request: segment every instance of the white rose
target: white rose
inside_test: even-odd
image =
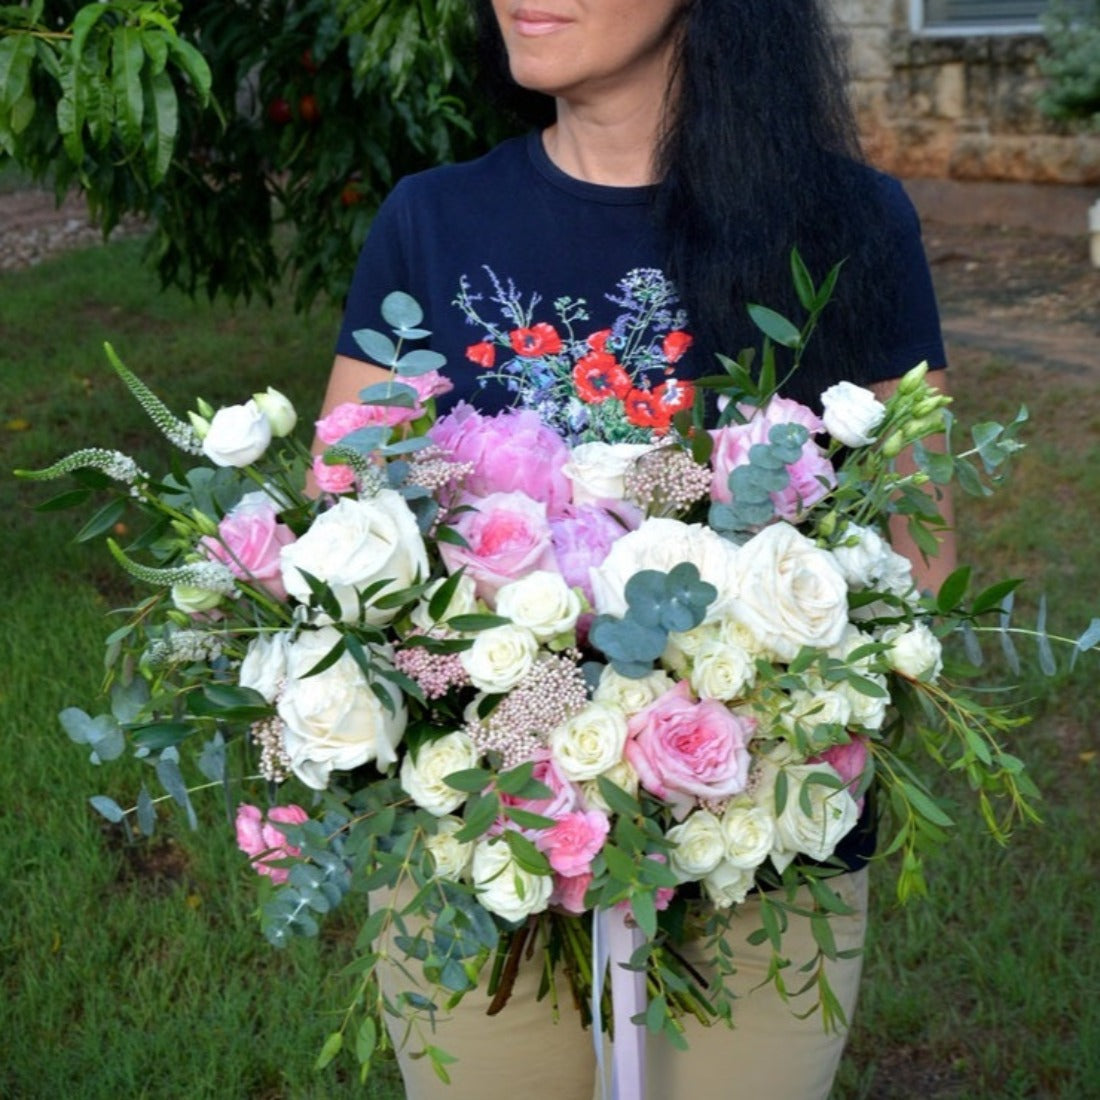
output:
[[[820,395],[823,409],[822,418],[826,431],[838,442],[849,447],[867,446],[875,440],[875,431],[882,422],[886,414],[886,407],[879,402],[872,391],[843,380],[827,389]]]
[[[826,763],[789,765],[784,769],[788,780],[788,789],[784,807],[776,821],[776,846],[771,856],[776,863],[776,852],[789,863],[794,854],[802,853],[818,861],[830,858],[841,839],[853,828],[860,816],[857,804],[844,785],[838,788],[811,780],[814,774],[826,773],[841,782],[835,770]],[[805,813],[802,804],[806,800],[810,813]]]
[[[250,642],[240,667],[238,679],[241,686],[257,691],[270,703],[274,701],[286,674],[288,633],[281,631],[276,633],[259,635]]]
[[[453,881],[459,881],[464,876],[469,868],[473,850],[473,843],[455,840],[454,834],[464,826],[464,822],[454,817],[442,817],[438,823],[437,832],[433,835],[425,837],[424,846],[432,857],[436,874],[442,878]]]
[[[744,870],[752,871],[766,859],[775,842],[775,824],[773,815],[762,806],[733,804],[722,815],[721,823],[725,842],[725,860],[734,867]]]
[[[670,866],[682,882],[695,881],[709,874],[716,869],[724,857],[726,844],[721,822],[716,815],[708,811],[700,810],[693,813],[682,822],[668,830],[666,836],[675,846],[669,852]]]
[[[755,665],[752,657],[743,648],[726,644],[718,640],[705,644],[695,656],[690,678],[692,688],[699,697],[727,701],[737,698],[750,686],[755,678]]]
[[[562,773],[569,779],[576,782],[594,779],[615,765],[622,757],[627,735],[627,722],[625,714],[616,707],[599,702],[593,702],[551,731],[548,736],[548,746]]]
[[[272,435],[276,437],[285,437],[292,432],[297,422],[297,413],[289,399],[279,391],[269,386],[265,392],[253,394],[253,400],[269,422]]]
[[[913,588],[911,564],[906,558],[895,552],[886,540],[873,528],[851,524],[845,529],[842,541],[831,551],[852,590],[872,589],[902,596]]]
[[[859,689],[846,680],[835,684],[834,689],[846,697],[850,706],[850,724],[869,730],[879,730],[885,721],[887,707],[890,702],[885,675],[875,670],[876,657],[868,655],[853,661],[849,656],[856,650],[873,641],[854,626],[850,624],[839,644],[829,654],[844,660],[862,677],[881,689],[881,695],[871,695]]]
[[[909,679],[930,682],[936,682],[942,670],[942,645],[925,623],[915,623],[911,625],[901,624],[887,628],[880,639],[889,646],[885,656],[890,667]]]
[[[602,501],[621,500],[625,498],[625,478],[638,458],[653,448],[647,444],[590,442],[578,445],[572,449],[569,461],[563,466],[562,471],[573,483],[572,502],[577,505]]]
[[[637,797],[639,784],[638,774],[628,760],[621,759],[600,775],[632,797]],[[601,793],[598,778],[581,783],[581,791],[585,810],[599,810],[609,814],[613,812],[612,808]]]
[[[674,681],[663,670],[655,670],[644,677],[636,679],[623,676],[607,664],[601,672],[599,683],[593,695],[594,701],[617,707],[629,716],[637,713],[657,700],[674,686]]]
[[[470,648],[460,653],[460,659],[473,685],[479,690],[494,694],[507,691],[516,686],[533,666],[538,650],[538,643],[531,631],[511,624],[507,624],[477,633]]]
[[[444,780],[447,775],[475,767],[478,759],[478,753],[470,736],[463,731],[455,731],[421,745],[415,756],[411,751],[405,755],[400,771],[401,788],[421,807],[437,817],[450,813],[465,801],[466,794],[447,785]]]
[[[763,529],[739,549],[740,593],[732,612],[757,636],[764,650],[780,660],[791,660],[802,646],[826,649],[840,641],[848,622],[847,587],[843,574],[830,553],[818,547],[789,524],[778,522]]]
[[[215,609],[221,602],[223,593],[195,585],[181,584],[176,584],[171,587],[171,597],[174,607],[188,614],[200,614]]]
[[[317,517],[307,532],[281,550],[282,577],[288,593],[303,603],[309,602],[310,589],[300,570],[328,584],[339,602],[343,622],[359,619],[359,592],[380,580],[390,581],[381,592],[408,587],[428,574],[427,553],[415,519],[403,497],[396,490],[384,489],[368,499],[360,500],[344,497]],[[374,626],[389,622],[396,612],[367,605],[363,619]]]
[[[800,689],[790,692],[790,705],[784,713],[783,724],[790,730],[800,727],[805,733],[812,736],[818,727],[846,727],[851,717],[851,702],[846,694],[828,687],[822,682],[816,682],[808,689]]]
[[[689,674],[693,659],[704,646],[716,640],[720,632],[719,622],[709,619],[688,631],[669,633],[666,647],[660,658],[662,664],[681,678],[686,678]]]
[[[202,441],[202,452],[216,465],[224,467],[245,467],[259,459],[267,449],[272,439],[271,423],[254,400],[250,400],[244,404],[221,408],[214,415]]]
[[[458,578],[450,599],[439,619],[443,620],[460,615],[472,614],[477,611],[476,584],[468,574],[461,574]],[[410,615],[411,621],[421,632],[427,632],[433,629],[437,624],[430,614],[429,609],[432,599],[442,585],[453,578],[440,578],[429,587],[423,600],[418,603]]]
[[[620,617],[628,610],[624,592],[627,581],[637,572],[649,569],[667,572],[679,563],[690,562],[696,566],[703,580],[715,586],[718,596],[708,609],[707,618],[717,618],[724,605],[737,594],[738,576],[737,570],[738,552],[735,546],[710,529],[698,524],[686,524],[674,519],[657,517],[647,519],[635,530],[616,540],[602,564],[590,571],[596,611]]]
[[[404,732],[407,714],[399,692],[386,679],[376,679],[393,701],[393,711],[385,708],[355,660],[346,651],[333,665],[318,674],[305,675],[332,650],[341,637],[333,626],[304,632],[286,648],[286,683],[276,706],[285,726],[284,747],[294,773],[311,789],[325,789],[332,769],[347,770],[373,761],[382,770],[396,762],[396,748]]]
[[[724,861],[712,872],[703,879],[703,886],[712,904],[717,908],[727,908],[744,902],[755,880],[754,871],[740,868],[728,861]]]
[[[548,875],[535,874],[524,869],[515,861],[507,844],[500,840],[480,840],[475,844],[471,867],[471,876],[480,904],[489,911],[511,922],[521,922],[532,914],[544,911],[548,906],[552,888],[552,878]]]
[[[527,628],[541,641],[546,641],[573,630],[582,609],[581,599],[560,574],[538,569],[498,589],[496,604],[496,613],[512,620],[515,625]]]

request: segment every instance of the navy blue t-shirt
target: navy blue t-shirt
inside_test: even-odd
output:
[[[336,351],[351,358],[367,358],[352,334],[360,328],[388,329],[379,312],[383,297],[396,289],[412,294],[425,310],[424,326],[433,333],[428,345],[445,356],[454,391],[439,402],[440,412],[465,399],[488,413],[515,402],[515,394],[487,376],[477,350],[491,335],[549,325],[560,339],[575,341],[579,355],[587,336],[609,330],[656,338],[691,327],[662,271],[663,255],[653,217],[653,188],[597,185],[569,177],[549,160],[538,132],[505,142],[473,162],[436,168],[402,180],[379,210],[355,270]],[[922,360],[941,367],[945,359],[936,305],[915,210],[898,182],[867,168],[867,185],[880,188],[893,227],[897,309],[889,351],[881,361],[867,366],[849,380],[862,384],[897,377]],[[681,379],[713,371],[689,350],[675,368]],[[667,364],[654,354],[651,384],[658,385]],[[648,333],[638,333],[642,319],[651,322]]]

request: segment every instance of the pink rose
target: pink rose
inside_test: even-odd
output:
[[[536,838],[536,844],[546,855],[553,870],[563,876],[572,877],[591,871],[592,861],[602,848],[610,828],[608,817],[599,811],[575,811],[559,817],[553,827],[542,831]]]
[[[533,778],[547,787],[552,792],[550,797],[541,799],[522,799],[502,792],[499,797],[503,804],[557,820],[577,810],[580,805],[580,794],[578,789],[561,771],[547,750],[543,750],[535,761],[532,773]],[[521,830],[527,835],[537,835],[527,830]]]
[[[313,460],[312,471],[315,482],[321,491],[334,494],[346,493],[354,489],[356,484],[356,477],[354,469],[350,466],[342,464],[326,464],[321,456],[316,456]]]
[[[824,763],[830,765],[847,784],[849,792],[855,797],[864,773],[869,767],[873,767],[868,748],[867,739],[861,736],[853,736],[848,743],[831,745],[828,749],[807,761],[809,763]],[[857,805],[862,813],[864,797],[858,797]]]
[[[454,388],[453,383],[443,375],[433,370],[420,375],[408,377],[403,377],[399,380],[417,391],[419,402],[424,403],[433,398],[449,392]]]
[[[695,799],[723,799],[743,791],[747,780],[750,760],[746,746],[755,728],[755,719],[734,716],[717,700],[693,701],[688,684],[682,681],[649,706],[630,718],[624,755],[638,773],[641,784],[652,793],[670,803],[678,816],[686,815]]]
[[[613,544],[638,522],[627,524],[600,506],[594,504],[570,505],[559,515],[550,520],[551,536],[558,568],[568,585],[582,589],[590,604],[594,602],[589,570],[602,564]]]
[[[219,522],[219,536],[206,536],[201,541],[204,552],[210,557],[226,565],[236,577],[263,588],[278,599],[285,599],[286,593],[281,576],[280,553],[282,547],[295,541],[296,537],[290,528],[278,522],[274,504],[264,494],[250,494]]]
[[[568,445],[553,430],[543,424],[536,413],[526,410],[506,410],[492,417],[482,416],[466,403],[461,403],[429,430],[432,441],[449,451],[455,462],[471,463],[474,468],[463,484],[466,490],[478,496],[518,491],[535,500],[545,502],[549,515],[558,515],[571,498],[571,483],[562,470],[570,458]]]
[[[550,898],[549,905],[577,915],[583,914],[586,910],[584,902],[585,895],[593,877],[592,873],[587,872],[572,876],[563,876],[556,873],[553,877],[553,890]]]
[[[276,885],[288,881],[289,869],[270,865],[274,861],[296,858],[300,855],[300,849],[287,843],[284,833],[271,823],[301,824],[308,820],[307,812],[297,805],[277,806],[269,809],[266,823],[259,808],[243,802],[238,808],[235,824],[238,847],[251,858],[253,869],[258,873],[268,875]]]
[[[779,424],[796,424],[806,428],[812,436],[824,431],[822,421],[807,407],[789,399],[774,396],[762,410],[743,405],[738,410],[750,418],[747,423],[728,426],[711,432],[714,443],[711,459],[713,474],[711,496],[714,501],[730,502],[729,475],[733,470],[749,462],[749,453],[753,445],[768,443],[771,428]],[[837,483],[832,465],[811,437],[805,443],[798,461],[786,467],[790,482],[785,489],[771,495],[776,514],[786,520],[793,521],[825,495]]]
[[[348,402],[336,406],[315,425],[318,438],[327,445],[334,445],[348,435],[362,428],[377,425],[391,426],[415,419],[422,411],[419,405],[411,409],[392,406],[382,406],[352,402]]]
[[[536,570],[557,571],[545,504],[532,499],[521,492],[493,493],[486,498],[463,498],[462,504],[470,505],[471,509],[459,513],[453,525],[468,545],[463,547],[441,542],[439,548],[446,568],[452,573],[464,566],[475,583],[477,595],[491,602],[502,585]]]

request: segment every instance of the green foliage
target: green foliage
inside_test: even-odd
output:
[[[301,309],[321,297],[341,302],[374,210],[400,176],[438,163],[472,155],[502,135],[501,124],[472,95],[469,12],[463,0],[304,0],[244,0],[238,3],[122,0],[86,4],[37,0],[27,7],[0,7],[0,167],[8,158],[36,179],[51,182],[58,194],[79,186],[107,233],[128,213],[147,215],[153,226],[148,254],[165,284],[235,299],[258,294],[268,299],[285,273],[296,277],[295,304]]]
[[[1046,115],[1059,120],[1082,120],[1100,124],[1100,0],[1092,0],[1091,10],[1088,5],[1072,6],[1063,2],[1053,4],[1044,21],[1044,29],[1049,45],[1049,55],[1040,59],[1040,68],[1049,83],[1039,99],[1039,106]]]

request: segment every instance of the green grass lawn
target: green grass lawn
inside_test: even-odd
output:
[[[275,384],[311,419],[324,386],[337,320],[333,311],[295,317],[287,302],[232,310],[161,293],[139,259],[142,242],[131,240],[66,256],[0,279],[0,491],[9,537],[2,575],[5,603],[0,641],[0,899],[0,1097],[207,1097],[256,1099],[401,1095],[387,1073],[361,1086],[350,1060],[316,1074],[311,1065],[344,1000],[339,976],[356,914],[341,914],[314,940],[277,953],[263,940],[253,913],[256,891],[216,796],[198,803],[204,827],[197,835],[170,813],[153,843],[132,846],[88,808],[88,795],[105,792],[126,803],[141,781],[141,762],[99,770],[61,732],[56,715],[66,704],[94,709],[109,611],[128,594],[101,544],[73,545],[75,513],[34,513],[50,489],[13,480],[9,470],[44,465],[62,452],[94,443],[163,456],[100,350],[104,339],[174,407],[182,412],[200,394],[217,406]],[[1022,832],[1005,851],[986,840],[960,789],[958,840],[929,870],[930,901],[895,909],[887,869],[876,869],[875,909],[862,1000],[836,1097],[1087,1097],[1100,1073],[1100,956],[1093,944],[1095,914],[1100,911],[1100,831],[1095,828],[1100,654],[1093,654],[1076,673],[1045,682],[1029,673],[1023,693],[1038,720],[1021,732],[1014,750],[1032,765],[1044,791],[1045,827]],[[1034,417],[1011,489],[992,500],[960,503],[961,550],[985,578],[1027,576],[1018,622],[1033,623],[1038,593],[1049,596],[1052,630],[1079,631],[1100,608],[1092,519],[1100,509],[1100,398],[1090,381],[969,356],[953,374],[960,417],[1008,416],[1024,401]]]

